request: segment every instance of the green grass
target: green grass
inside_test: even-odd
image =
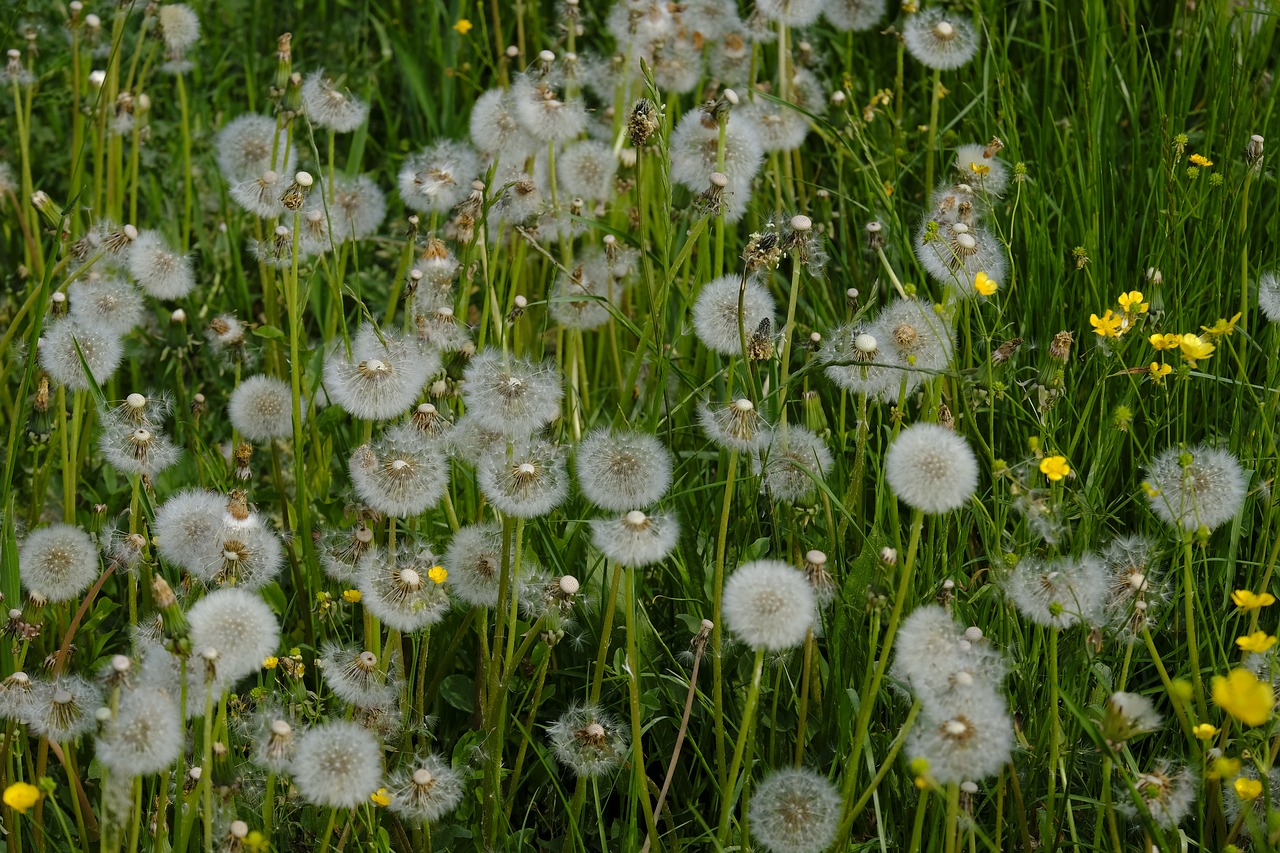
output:
[[[0,641],[0,675],[99,674],[113,654],[137,655],[131,629],[155,619],[151,576],[166,578],[184,610],[207,592],[146,544],[137,572],[111,571],[93,598],[40,606],[21,587],[17,551],[28,530],[64,519],[94,533],[149,533],[156,508],[182,488],[242,489],[275,529],[287,531],[288,565],[262,593],[283,624],[279,666],[248,676],[187,727],[185,757],[170,771],[141,778],[137,807],[114,819],[102,805],[113,792],[90,735],[53,747],[19,720],[4,720],[0,785],[47,778],[51,793],[26,815],[2,811],[7,850],[202,849],[205,794],[215,803],[208,829],[221,838],[235,818],[261,833],[270,788],[275,848],[639,850],[653,821],[652,849],[753,849],[749,795],[771,769],[799,763],[825,774],[844,796],[841,850],[1170,849],[1280,849],[1280,784],[1265,787],[1257,814],[1233,827],[1223,817],[1236,777],[1211,773],[1219,753],[1267,776],[1280,750],[1276,720],[1248,727],[1216,705],[1211,681],[1241,664],[1238,635],[1276,631],[1276,606],[1246,614],[1231,604],[1234,589],[1275,592],[1280,515],[1275,488],[1280,338],[1257,307],[1257,277],[1280,266],[1276,83],[1280,10],[1274,2],[965,2],[983,35],[975,60],[940,77],[937,175],[957,145],[999,138],[1013,181],[983,218],[1008,251],[1009,271],[992,297],[962,304],[953,363],[898,407],[872,402],[860,437],[860,401],[832,385],[806,342],[894,298],[893,280],[928,303],[945,297],[917,262],[912,242],[926,212],[932,73],[903,52],[888,15],[868,33],[841,34],[822,21],[794,36],[810,42],[812,69],[844,103],[826,105],[799,151],[766,156],[744,221],[723,226],[668,179],[667,137],[700,97],[634,87],[614,99],[624,111],[641,94],[663,106],[662,126],[601,216],[587,206],[576,240],[445,241],[462,263],[459,311],[479,343],[558,363],[567,400],[548,436],[568,444],[593,427],[627,425],[659,436],[675,456],[673,485],[662,503],[683,525],[677,548],[610,599],[613,569],[592,546],[588,520],[606,515],[576,491],[550,516],[507,525],[503,556],[582,583],[570,617],[540,623],[458,604],[428,634],[388,633],[321,570],[311,533],[353,527],[357,510],[346,463],[367,427],[335,406],[314,408],[326,349],[363,322],[412,328],[384,313],[428,235],[445,236],[445,218],[423,214],[413,236],[394,186],[403,157],[439,139],[467,139],[469,107],[486,88],[505,84],[543,49],[566,51],[564,31],[550,3],[194,2],[203,29],[185,80],[188,121],[155,39],[139,38],[142,4],[127,17],[102,3],[102,55],[72,54],[63,5],[31,2],[0,12],[0,47],[25,47],[23,28],[36,22],[35,84],[0,86],[0,155],[15,177],[0,199],[0,407],[7,450],[0,492],[0,593],[38,633]],[[388,216],[374,237],[277,272],[245,250],[260,224],[233,203],[215,162],[214,133],[241,112],[271,113],[277,35],[292,32],[292,70],[326,68],[372,108],[366,125],[335,140],[338,172],[370,174],[388,194]],[[244,722],[258,706],[285,705],[300,726],[348,714],[314,664],[326,640],[402,649],[404,725],[383,752],[388,771],[419,747],[446,757],[465,780],[461,803],[428,829],[370,804],[331,815],[250,766]],[[1010,672],[1000,687],[1016,725],[1012,761],[959,800],[899,747],[920,719],[896,674],[874,675],[901,613],[938,601],[1005,653]],[[197,289],[176,303],[147,298],[146,321],[125,338],[125,362],[98,390],[74,392],[45,387],[34,344],[51,321],[51,295],[70,283],[69,250],[99,219],[156,229],[194,256]],[[1053,634],[1020,616],[1000,586],[1019,561],[1088,554],[1131,532],[1153,538],[1151,641],[1079,625]],[[807,647],[762,657],[719,636],[707,643],[685,728],[693,639],[718,598],[716,573],[765,556],[798,565],[810,548],[826,552],[838,592]],[[698,344],[690,315],[700,287],[718,273],[738,274],[750,235],[783,226],[797,212],[811,217],[829,261],[819,277],[785,260],[767,275],[781,332],[792,287],[799,287],[791,345],[744,369]],[[809,499],[792,504],[762,496],[752,461],[716,448],[697,425],[698,402],[753,384],[772,423],[785,380],[786,420],[818,431],[835,457]],[[1204,442],[1233,452],[1250,479],[1243,509],[1215,532],[1184,537],[1153,515],[1141,484],[1160,451]],[[950,416],[979,459],[979,491],[962,509],[924,519],[915,545],[913,514],[887,487],[882,460],[900,428]],[[557,327],[546,302],[558,271],[609,234],[641,254],[630,290],[602,329],[578,334]],[[103,409],[135,391],[173,397],[167,432],[184,447],[183,460],[140,489],[104,462],[97,444]],[[587,783],[556,761],[545,727],[594,691],[606,711],[641,734],[643,757]],[[235,440],[225,405],[239,378],[263,371],[293,382],[293,402],[308,415],[291,437],[255,447],[245,482],[221,454]],[[453,461],[448,502],[395,525],[444,551],[459,524],[502,519],[481,496],[471,465]],[[1176,831],[1122,808],[1162,761],[1195,777],[1194,801]],[[108,101],[132,76],[152,101],[143,136],[101,140],[91,69],[108,70]],[[1165,719],[1158,731],[1115,745],[1100,733],[1107,697],[1118,689],[1149,696]],[[1195,333],[1240,313],[1238,322],[1196,366],[1147,342],[1152,333]],[[244,368],[214,351],[202,330],[224,311],[251,325]],[[1089,322],[1136,289],[1151,306],[1119,340],[1103,340]],[[291,123],[303,167],[325,179],[330,135],[300,116]],[[578,54],[612,52],[603,8],[583,3]],[[460,416],[463,355],[445,355],[439,408]],[[218,745],[228,748],[191,792],[185,827],[176,780]],[[759,702],[734,788],[726,781],[749,703]],[[651,812],[680,734],[684,740],[662,813]],[[776,82],[776,44],[760,47],[756,79]],[[1037,466],[1063,455],[1072,474],[1051,484]],[[867,249],[866,222],[883,222],[884,261]],[[190,138],[193,205],[185,215],[183,141]],[[1267,139],[1261,170],[1251,170],[1245,152],[1252,134]],[[45,218],[26,199],[43,190],[59,212]],[[1182,723],[1221,728],[1205,741],[1187,736]],[[1050,346],[1060,332],[1075,335],[1064,360]],[[379,545],[389,537],[386,519],[369,519]],[[1173,367],[1159,383],[1147,371],[1153,360]]]

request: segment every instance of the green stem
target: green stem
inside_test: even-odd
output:
[[[640,669],[639,665],[637,613],[638,606],[635,568],[628,568],[625,573],[627,586],[626,627],[626,650],[629,672],[629,687],[632,745],[632,759],[635,782],[647,831],[656,849],[661,849],[654,815],[649,795],[647,774],[643,756],[640,699]]]
[[[716,767],[718,787],[724,792],[726,781],[726,739],[724,719],[722,642],[721,612],[729,522],[739,452],[734,449],[730,451],[717,540],[712,592],[713,602],[711,646],[713,673],[712,680],[714,715]]]
[[[760,692],[765,650],[761,648],[756,650],[751,681],[744,710],[742,724],[736,744],[725,787],[721,788],[721,809],[716,843],[723,849],[728,841],[730,819],[733,809],[739,772],[741,768],[749,733],[754,725]]]

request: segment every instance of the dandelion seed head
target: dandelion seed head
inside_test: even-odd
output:
[[[411,424],[403,424],[390,430],[374,443],[357,448],[349,462],[349,472],[357,495],[374,510],[396,518],[406,518],[420,514],[440,500],[448,485],[449,467],[443,450],[424,440]]]
[[[470,183],[480,172],[480,163],[475,151],[464,142],[445,140],[433,144],[407,159],[397,175],[401,198],[409,209],[425,212],[446,213],[465,200],[471,190]]]
[[[598,519],[591,522],[593,544],[610,560],[629,567],[640,567],[661,561],[672,551],[679,537],[679,525],[675,517],[665,514],[648,515],[638,510],[633,510],[618,519]]]
[[[902,29],[902,36],[907,50],[917,61],[931,69],[952,70],[967,64],[976,53],[979,45],[978,33],[969,19],[952,15],[943,7],[935,6],[908,17]]]
[[[862,32],[872,29],[884,16],[886,9],[886,0],[828,0],[822,11],[823,16],[838,30],[846,32]]]
[[[240,588],[225,587],[211,592],[193,605],[187,615],[192,650],[197,656],[211,650],[217,653],[216,677],[214,681],[215,695],[261,667],[263,660],[276,651],[280,640],[280,625],[274,613],[258,594]],[[191,666],[188,671],[191,682],[188,688],[188,696],[202,696],[205,688],[203,674],[196,672],[199,666]],[[188,714],[196,713],[202,702],[188,702]]]
[[[412,408],[428,379],[440,369],[440,357],[433,349],[420,347],[416,341],[404,339],[386,330],[380,336],[372,326],[363,326],[352,339],[350,359],[339,347],[330,353],[325,363],[324,383],[331,400],[353,416],[363,420],[385,420],[397,417]]]
[[[1280,271],[1270,270],[1259,275],[1257,301],[1258,307],[1270,322],[1280,322]]]
[[[316,806],[339,809],[355,808],[368,802],[369,797],[381,785],[383,769],[381,746],[374,735],[356,722],[345,720],[331,720],[309,729],[299,737],[292,767],[294,785],[304,800]]]
[[[823,480],[833,461],[833,457],[825,441],[807,428],[793,424],[784,431],[774,431],[762,468],[762,490],[774,499],[789,502],[798,502],[811,497],[817,489],[815,482]]]
[[[588,499],[603,509],[621,511],[648,506],[658,501],[670,486],[672,474],[671,453],[655,435],[629,430],[615,430],[600,428],[589,433],[577,447],[575,467],[582,492]]]
[[[91,272],[73,282],[68,289],[67,295],[70,303],[69,317],[80,324],[82,328],[112,333],[118,336],[126,335],[143,321],[145,307],[140,291],[128,282],[109,274]]]
[[[930,776],[942,785],[985,778],[997,774],[1010,759],[1013,743],[1013,725],[1002,696],[991,686],[975,686],[958,695],[949,708],[923,712],[908,741],[907,753],[912,760],[923,759],[927,764]]]
[[[557,758],[577,776],[591,778],[600,777],[616,769],[627,754],[629,747],[629,738],[624,728],[596,705],[586,704],[571,707],[548,727],[548,735]]]
[[[548,514],[566,498],[568,487],[568,480],[563,453],[559,447],[536,438],[517,440],[510,451],[499,443],[486,452],[477,465],[477,482],[482,492],[499,512],[521,518],[533,518]]]
[[[115,717],[109,720],[96,743],[95,757],[114,773],[126,776],[145,776],[164,771],[176,761],[184,745],[185,729],[177,703],[169,692],[154,687],[140,686],[123,692]]]
[[[1107,589],[1107,579],[1102,561],[1090,554],[1079,557],[1063,557],[1045,561],[1031,558],[1024,558],[1004,582],[1005,593],[1025,618],[1036,624],[1051,628],[1064,629],[1081,622],[1092,624],[1098,619]]]
[[[703,429],[714,443],[727,449],[748,453],[763,449],[772,439],[772,430],[750,399],[739,398],[727,403],[715,403],[703,402],[699,407],[699,420]]]
[[[481,427],[510,436],[528,435],[559,417],[563,390],[558,370],[549,363],[535,363],[497,348],[488,348],[471,359],[464,372],[463,398],[468,413]]]
[[[736,638],[752,648],[770,651],[783,651],[802,644],[814,622],[817,606],[815,594],[803,572],[779,560],[763,559],[742,564],[725,582],[722,600],[722,612],[725,625]]]
[[[52,742],[63,743],[74,740],[93,729],[96,723],[95,711],[101,704],[102,693],[98,685],[80,676],[63,674],[48,681],[35,682],[27,723],[32,733],[46,738]]]
[[[469,124],[471,142],[477,150],[491,154],[500,162],[521,163],[539,147],[516,116],[514,101],[508,89],[495,88],[482,93],[472,107]]]
[[[1212,530],[1233,519],[1243,506],[1246,493],[1247,479],[1237,459],[1229,452],[1201,444],[1185,450],[1175,447],[1165,450],[1153,459],[1146,473],[1146,480],[1150,483],[1149,502],[1154,514],[1169,525],[1193,532],[1202,526]]]
[[[369,111],[368,105],[345,90],[339,90],[333,81],[321,69],[308,74],[301,87],[301,95],[305,111],[312,122],[319,127],[339,133],[353,132],[365,122]]]
[[[51,602],[59,602],[74,599],[86,590],[99,575],[100,565],[97,547],[90,535],[80,528],[69,524],[57,523],[31,531],[23,541],[18,553],[18,567],[22,582],[29,592]]]
[[[751,831],[757,842],[773,853],[820,853],[830,847],[836,836],[839,822],[841,799],[835,786],[823,776],[807,768],[785,768],[772,771],[756,785],[750,801]]]
[[[388,786],[391,794],[390,810],[407,819],[430,823],[435,822],[455,809],[461,800],[464,790],[465,778],[441,757],[428,753],[415,756],[391,776]]]
[[[742,357],[742,339],[744,330],[747,338],[766,320],[773,322],[776,310],[773,298],[767,288],[756,277],[749,278],[744,282],[735,274],[711,280],[703,286],[694,304],[693,319],[695,332],[703,345],[723,355]]]
[[[330,642],[324,646],[317,662],[325,683],[338,698],[352,705],[362,708],[368,708],[386,704],[394,700],[396,695],[394,683],[388,677],[389,667],[380,667],[377,655],[360,647],[342,645]]]
[[[495,607],[497,603],[502,557],[502,533],[500,525],[489,523],[464,526],[455,534],[445,554],[444,565],[448,569],[450,585],[455,595],[470,606]]]
[[[180,53],[193,46],[200,37],[200,22],[196,13],[189,5],[178,3],[171,3],[160,6],[156,13],[162,39],[170,51]]]
[[[257,375],[243,379],[233,392],[228,405],[228,417],[232,425],[239,433],[250,441],[269,442],[275,439],[287,439],[293,436],[292,409],[292,393],[289,385],[283,380],[265,375]],[[301,410],[305,412],[307,401],[301,400]]]
[[[410,540],[399,542],[393,555],[385,549],[369,549],[361,560],[356,579],[363,606],[385,625],[404,634],[410,634],[437,623],[448,613],[451,603],[445,584],[432,580],[433,569],[439,569],[440,559],[428,543]]]
[[[885,475],[895,495],[910,506],[929,514],[940,514],[963,507],[975,492],[978,484],[978,465],[976,457],[966,440],[951,430],[936,424],[917,423],[901,431],[890,447],[885,458]]]

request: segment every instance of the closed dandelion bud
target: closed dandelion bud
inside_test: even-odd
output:
[[[382,549],[372,549],[366,552],[360,563],[356,581],[363,606],[384,624],[405,634],[413,633],[438,622],[447,614],[451,603],[445,585],[448,574],[429,544],[405,541],[398,543],[393,555]]]
[[[32,733],[42,736],[55,743],[67,743],[91,731],[96,725],[94,711],[101,705],[102,695],[97,685],[81,677],[72,675],[61,675],[50,681],[36,684],[28,717],[26,721]]]
[[[979,38],[971,20],[953,16],[941,7],[932,7],[908,18],[902,29],[902,35],[907,51],[918,61],[931,69],[952,70],[967,64],[978,51]]]
[[[751,648],[769,651],[784,651],[802,644],[815,619],[817,602],[814,592],[803,572],[779,560],[757,560],[741,565],[725,582],[722,601],[722,611],[726,626],[735,637]]]
[[[461,800],[464,790],[464,777],[440,757],[428,752],[414,757],[392,775],[389,781],[391,800],[389,807],[391,811],[406,819],[429,823],[435,822],[455,809]]]
[[[355,491],[366,504],[376,511],[397,518],[416,516],[437,503],[447,487],[449,470],[443,450],[426,443],[411,425],[402,425],[389,431],[378,442],[358,448],[350,459],[349,470]]]
[[[1146,478],[1153,488],[1148,492],[1152,512],[1166,523],[1186,531],[1195,531],[1201,527],[1212,530],[1235,518],[1243,506],[1246,492],[1247,480],[1239,462],[1231,453],[1201,444],[1184,451],[1177,448],[1170,448],[1158,455],[1147,469]]]
[[[71,600],[79,596],[97,579],[100,569],[98,550],[90,535],[78,527],[66,524],[55,524],[32,531],[24,540],[18,553],[18,567],[22,582],[29,592],[47,601],[56,602]]]
[[[511,436],[529,435],[559,416],[563,390],[559,373],[550,363],[536,363],[494,348],[489,348],[473,357],[464,372],[463,398],[469,415],[485,428]]]
[[[1256,171],[1260,171],[1263,159],[1264,143],[1264,138],[1260,135],[1255,134],[1251,136],[1246,148],[1246,161],[1248,165]]]
[[[1101,561],[1089,554],[1078,558],[1065,557],[1047,561],[1041,561],[1029,558],[1022,560],[1004,583],[1005,593],[1014,603],[1021,614],[1033,623],[1057,629],[1065,629],[1080,622],[1091,623],[1097,618],[1106,590],[1106,578]]]
[[[618,431],[602,428],[589,433],[577,447],[575,467],[583,494],[596,505],[609,510],[619,511],[652,505],[665,494],[671,482],[671,454],[655,435],[632,431]]]
[[[445,555],[444,564],[448,571],[448,577],[453,593],[469,605],[494,608],[497,604],[498,588],[502,566],[502,533],[500,525],[487,523],[465,526],[454,535]]]
[[[557,758],[578,777],[597,778],[615,770],[626,756],[629,748],[629,739],[624,728],[597,706],[589,704],[572,707],[548,728],[548,735]]]
[[[500,512],[513,517],[533,518],[548,514],[563,501],[567,494],[567,479],[563,454],[558,447],[542,440],[531,438],[518,441],[510,451],[500,443],[487,451],[477,464],[477,482],[483,494]]]
[[[40,214],[45,220],[48,225],[57,228],[61,226],[63,213],[61,209],[45,191],[37,190],[30,196],[30,203]]]
[[[173,643],[176,652],[183,655],[189,653],[189,625],[186,614],[179,605],[175,594],[165,578],[157,573],[152,576],[151,585],[153,601],[160,614],[163,635]]]
[[[802,569],[814,590],[819,606],[825,606],[835,599],[837,591],[835,581],[827,569],[827,555],[821,551],[811,550],[806,553],[802,566]]]
[[[704,401],[699,408],[699,420],[703,429],[714,443],[727,449],[748,453],[757,451],[768,445],[772,438],[772,430],[751,400],[740,398],[729,402],[713,404]]]
[[[423,349],[414,341],[404,340],[388,332],[379,333],[371,326],[363,326],[352,339],[350,360],[337,348],[325,361],[325,387],[332,401],[357,418],[364,420],[384,420],[397,417],[412,407],[425,383],[440,367],[439,355],[432,349]]]
[[[295,787],[304,800],[314,805],[338,809],[354,808],[368,802],[369,797],[380,785],[383,773],[381,748],[375,736],[357,723],[344,720],[334,720],[322,723],[306,731],[299,740],[292,768]]]
[[[217,676],[213,687],[215,695],[232,686],[243,677],[259,669],[264,659],[277,650],[280,637],[279,622],[269,606],[257,594],[238,588],[224,588],[212,591],[193,605],[187,615],[190,626],[190,638],[192,651],[199,656],[210,650],[217,652]],[[196,703],[188,703],[188,714],[197,713]],[[201,695],[204,687],[201,683],[193,694],[189,687],[189,695]]]
[[[756,841],[772,853],[820,853],[831,846],[836,837],[840,815],[841,799],[836,787],[825,777],[807,768],[787,768],[772,771],[757,784],[750,800],[751,831]]]
[[[1162,720],[1149,699],[1138,694],[1122,692],[1116,692],[1109,697],[1106,704],[1102,721],[1101,731],[1104,738],[1113,750],[1119,750],[1128,740],[1146,733],[1155,731],[1160,727]]]
[[[638,510],[632,510],[618,519],[596,520],[591,521],[594,544],[608,559],[628,567],[639,567],[658,562],[666,558],[676,544],[679,534],[679,525],[674,517],[666,514],[648,515]]]
[[[321,68],[309,74],[302,83],[300,91],[303,107],[312,123],[322,128],[339,133],[352,132],[363,124],[370,110],[367,104],[351,95],[346,89],[340,90]]]
[[[918,423],[903,430],[890,447],[885,458],[886,478],[897,497],[913,508],[929,514],[940,514],[963,507],[973,495],[978,485],[978,466],[976,458],[966,439],[937,424]]]
[[[751,277],[744,280],[733,274],[712,280],[703,286],[693,307],[693,321],[696,334],[703,345],[723,355],[742,356],[742,334],[744,330],[748,336],[765,320],[772,320],[775,313],[774,300],[767,288],[757,278]]]
[[[371,707],[385,704],[395,697],[394,686],[388,683],[387,669],[378,667],[378,657],[370,651],[328,643],[316,661],[326,684],[339,699],[359,707]]]

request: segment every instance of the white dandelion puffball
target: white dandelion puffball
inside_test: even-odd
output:
[[[1162,520],[1173,526],[1192,531],[1202,526],[1212,530],[1233,519],[1243,507],[1248,481],[1237,459],[1228,451],[1198,445],[1189,449],[1170,448],[1158,455],[1147,468],[1148,496],[1152,511]]]
[[[917,60],[930,69],[952,70],[967,64],[976,54],[979,43],[979,36],[971,20],[967,18],[953,15],[941,7],[931,7],[907,18],[901,34],[907,50]]]
[[[243,379],[233,392],[228,405],[228,417],[233,427],[243,436],[251,441],[268,442],[274,439],[290,438],[293,432],[291,387],[284,380],[265,375],[258,375]],[[301,411],[305,411],[306,404],[303,400]]]
[[[772,853],[820,853],[831,845],[836,836],[840,814],[841,799],[835,786],[823,776],[808,768],[784,768],[772,772],[757,785],[750,800],[751,831],[756,841]]]
[[[890,447],[885,458],[886,477],[895,495],[913,508],[928,514],[941,514],[961,507],[973,496],[978,484],[978,465],[976,457],[965,439],[947,428],[931,423],[919,423],[904,429]]]
[[[578,446],[575,467],[582,493],[599,507],[617,512],[652,505],[665,494],[671,482],[672,472],[671,453],[655,435],[633,431],[618,431],[601,428],[589,433]]]
[[[19,573],[23,583],[31,593],[52,602],[66,601],[77,597],[89,587],[99,574],[98,550],[89,534],[74,525],[58,523],[32,531],[24,540],[18,554]]]
[[[299,739],[292,769],[294,783],[304,800],[314,805],[331,808],[351,809],[366,803],[381,783],[383,767],[381,746],[374,735],[356,722],[345,720],[333,720],[307,730]]]
[[[276,652],[280,639],[280,627],[277,618],[265,601],[255,593],[235,587],[224,587],[210,593],[196,603],[187,614],[190,630],[191,647],[195,661],[208,650],[216,652],[215,693],[219,693],[245,676],[259,669],[265,658]],[[203,673],[196,677],[197,663],[189,668],[189,674],[199,686],[193,696],[202,696],[204,691]],[[189,706],[202,704],[189,701]],[[188,707],[189,714],[195,709]]]
[[[766,287],[757,278],[748,278],[744,283],[738,275],[728,275],[713,280],[704,285],[696,300],[693,310],[694,329],[699,340],[710,349],[727,356],[741,356],[743,335],[749,341],[763,321],[773,322],[775,315],[774,299]]]
[[[803,572],[780,560],[762,559],[743,564],[725,582],[722,601],[722,611],[725,625],[736,638],[754,649],[781,651],[803,644],[816,615],[817,601],[811,585]]]

